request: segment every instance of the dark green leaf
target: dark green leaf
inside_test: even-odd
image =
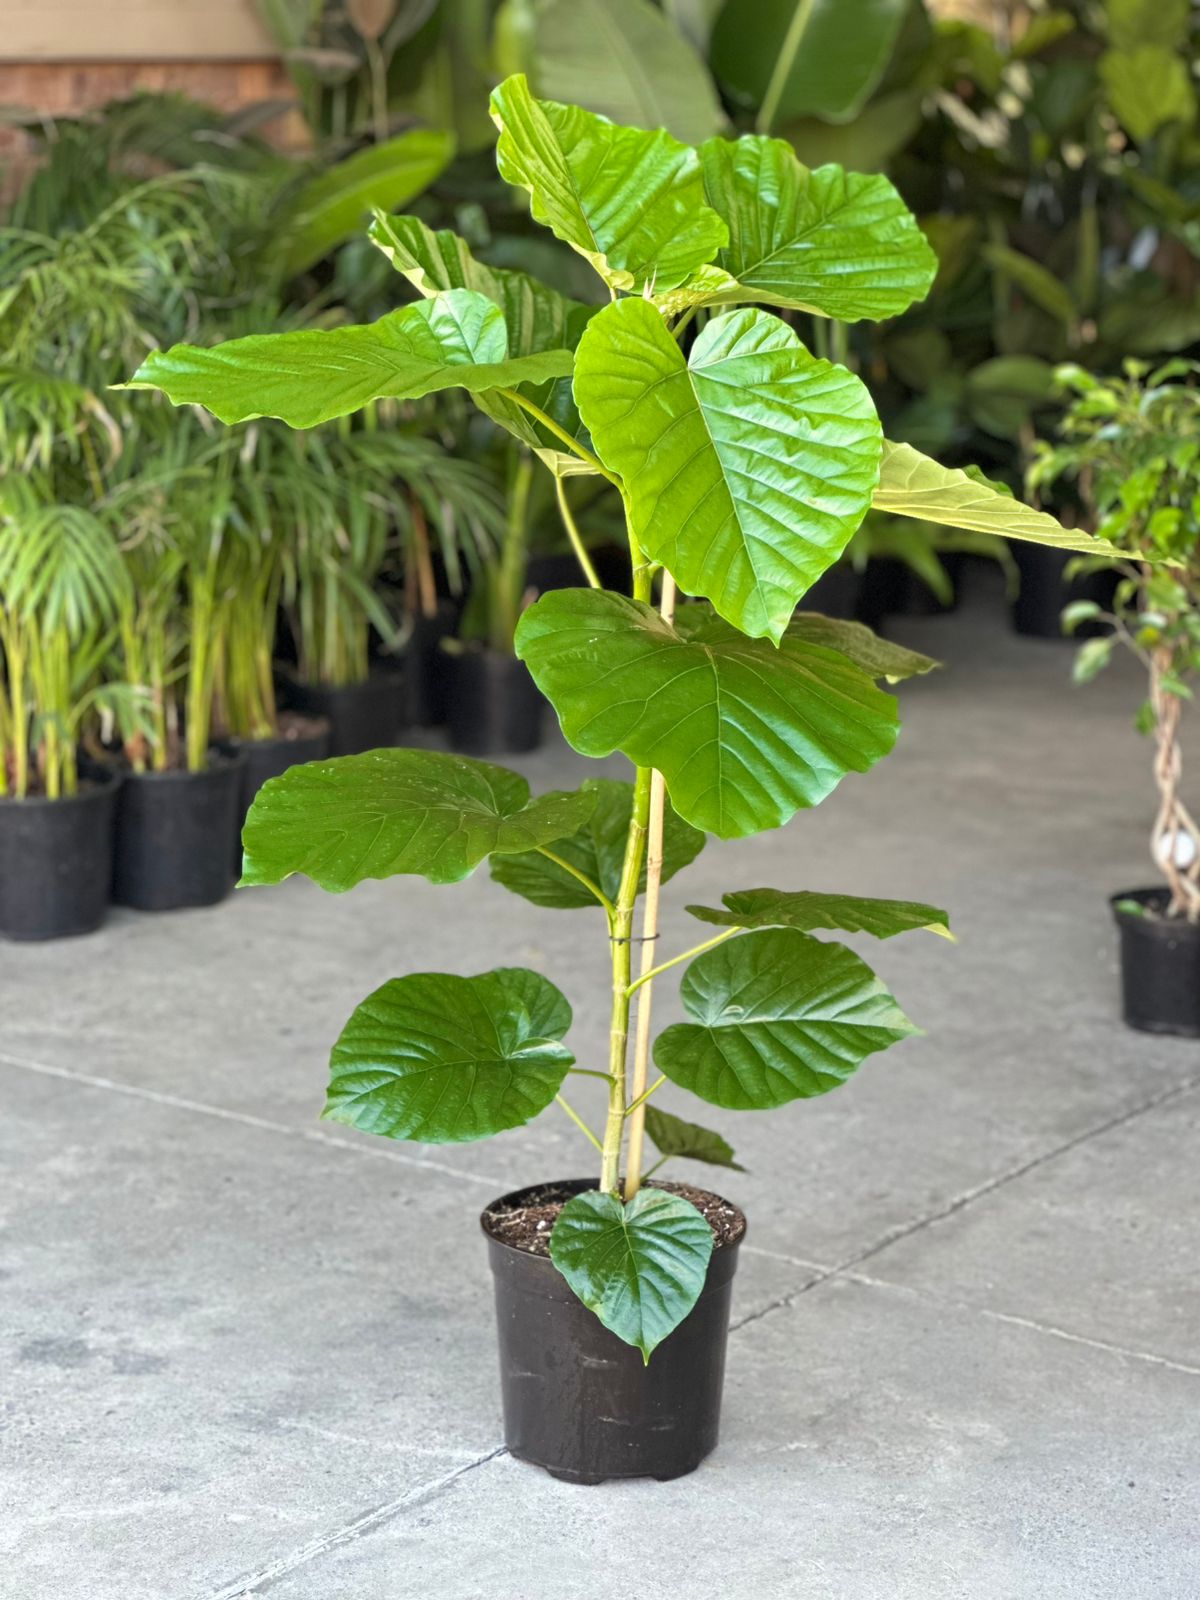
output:
[[[1078,312],[1071,292],[1047,269],[1029,257],[1007,247],[991,244],[983,246],[982,255],[1000,275],[1009,279],[1036,305],[1069,327],[1077,317]],[[1025,360],[1034,358],[1012,357],[1005,360]]]
[[[747,934],[707,952],[690,964],[680,989],[684,1008],[693,1021],[666,1029],[655,1042],[654,1059],[660,1070],[675,1083],[712,1103],[736,1110],[765,1109],[827,1092],[843,1083],[866,1057],[917,1031],[869,967],[845,946],[827,943],[786,927]]]
[[[647,1363],[653,1351],[689,1313],[703,1290],[714,1239],[708,1222],[697,1209],[681,1197],[655,1188],[642,1188],[627,1206],[614,1196],[594,1191],[575,1196],[563,1207],[550,1238],[551,1259],[576,1295],[616,1337],[641,1350]]]
[[[894,682],[925,674],[938,668],[940,663],[924,655],[880,637],[864,624],[845,619],[828,617],[813,612],[797,611],[788,625],[788,637],[840,652],[873,678]]]
[[[428,1143],[467,1142],[530,1122],[554,1099],[575,1056],[560,1041],[571,1025],[571,1007],[552,983],[525,969],[500,969],[470,978],[434,973],[415,974],[385,983],[358,1006],[332,1050],[326,1117],[370,1133]]]
[[[911,930],[925,930],[951,939],[946,911],[920,903],[803,891],[790,892],[764,888],[723,894],[723,909],[692,905],[685,907],[690,914],[706,923],[754,929],[775,926],[790,927],[806,932],[816,929],[834,929],[846,932],[864,932],[882,940]]]
[[[328,891],[341,892],[366,879],[413,873],[442,884],[464,879],[488,854],[526,851],[572,835],[585,823],[595,798],[587,793],[548,795],[533,800],[525,778],[489,763],[435,751],[383,749],[295,767],[269,782],[257,794],[244,827],[244,885],[272,884],[300,872]]]
[[[733,1149],[721,1135],[668,1113],[651,1104],[645,1106],[645,1128],[650,1139],[663,1157],[685,1158],[742,1172],[746,1170],[735,1159]]]
[[[1000,356],[985,362],[969,371],[966,379],[965,394],[969,413],[978,426],[999,437],[1018,442],[1039,407],[1045,406],[1052,398],[1055,390],[1054,368],[1048,363],[1032,356]]]

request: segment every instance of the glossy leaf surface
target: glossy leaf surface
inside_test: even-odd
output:
[[[864,624],[847,619],[827,617],[815,612],[798,611],[789,623],[788,637],[840,652],[873,678],[894,682],[925,674],[938,668],[939,663],[927,656],[879,636]]]
[[[734,1151],[722,1135],[680,1118],[650,1103],[645,1107],[645,1126],[647,1134],[662,1156],[689,1159],[738,1171],[747,1170],[736,1161]]]
[[[575,1057],[560,1041],[571,1025],[571,1009],[562,994],[539,974],[523,969],[501,969],[470,978],[434,973],[415,974],[385,983],[356,1008],[332,1051],[326,1117],[370,1133],[428,1143],[470,1142],[528,1122],[552,1101]]]
[[[762,888],[723,894],[723,909],[693,905],[685,907],[694,918],[721,926],[738,926],[750,929],[778,926],[795,928],[806,932],[819,929],[866,933],[883,940],[907,931],[924,930],[950,938],[947,912],[922,903],[804,891],[785,891]]]

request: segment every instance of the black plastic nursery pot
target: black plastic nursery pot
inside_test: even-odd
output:
[[[461,607],[452,601],[442,599],[433,615],[418,613],[412,620],[412,629],[405,652],[408,702],[408,720],[417,727],[434,727],[443,725],[446,721],[448,697],[446,654],[442,648],[442,641],[456,634]]]
[[[801,609],[843,620],[855,620],[858,615],[862,575],[849,561],[836,563],[825,571],[807,591],[801,601]]]
[[[1119,932],[1124,1021],[1138,1031],[1200,1039],[1200,924],[1190,923],[1184,918],[1165,916],[1170,894],[1164,889],[1138,889],[1111,897],[1111,904]],[[1132,902],[1146,909],[1144,914],[1122,908],[1122,902]]]
[[[110,899],[113,862],[114,812],[121,776],[114,772],[98,772],[83,777],[77,795],[57,798],[0,799],[0,936],[13,941],[36,941],[79,935],[94,931],[103,921]]]
[[[1020,635],[1049,639],[1084,639],[1105,634],[1110,630],[1104,623],[1086,622],[1073,629],[1069,636],[1062,631],[1061,612],[1068,603],[1084,600],[1096,601],[1103,609],[1111,609],[1118,580],[1117,573],[1101,571],[1066,580],[1066,567],[1076,556],[1053,548],[1017,542],[1010,547],[1019,572],[1019,589],[1011,611],[1014,630]]]
[[[367,682],[341,686],[308,683],[284,674],[281,683],[287,708],[309,716],[326,718],[330,725],[329,756],[356,754],[396,744],[407,721],[405,674],[401,668],[373,670]]]
[[[277,735],[263,739],[240,739],[231,741],[231,748],[244,756],[239,811],[239,828],[260,788],[269,780],[281,775],[295,765],[326,758],[330,753],[331,728],[328,719],[286,712],[281,715]]]
[[[552,1199],[561,1201],[596,1187],[593,1179],[532,1186],[501,1197],[481,1215],[494,1282],[506,1448],[513,1455],[567,1481],[590,1485],[617,1478],[652,1477],[664,1481],[693,1472],[717,1445],[732,1284],[746,1219],[733,1207],[742,1229],[730,1242],[714,1247],[704,1291],[687,1317],[653,1352],[647,1365],[640,1351],[619,1339],[578,1299],[549,1258],[497,1239],[488,1225],[495,1213]]]
[[[875,629],[889,616],[934,616],[946,614],[957,609],[962,565],[961,554],[949,551],[942,559],[953,588],[953,596],[947,604],[906,563],[891,557],[874,558],[868,564],[862,576],[857,618]]]
[[[230,892],[236,879],[234,865],[246,757],[239,752],[212,750],[206,772],[171,771],[126,774],[118,797],[112,895],[117,904],[145,911],[163,911],[216,904]]]
[[[528,752],[540,745],[546,704],[524,664],[516,658],[491,649],[468,646],[454,653],[445,652],[447,663],[447,722],[451,745],[459,752],[479,756]]]

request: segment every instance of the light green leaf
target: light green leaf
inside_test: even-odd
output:
[[[454,141],[449,133],[431,129],[413,129],[382,143],[369,146],[303,184],[277,223],[284,241],[283,266],[289,276],[305,271],[339,245],[360,232],[373,207],[392,209],[408,204],[442,173],[454,155]]]
[[[736,282],[735,288],[721,290],[709,298],[751,300],[810,311],[847,321],[893,317],[927,294],[937,272],[937,258],[899,194],[884,176],[849,173],[832,164],[810,172],[784,140],[747,136],[737,140],[709,139],[700,148],[707,202],[729,224],[730,242],[715,260]]]
[[[728,0],[714,28],[709,56],[715,73],[733,96],[749,108],[758,107],[758,130],[768,132],[787,119],[811,115],[835,122],[849,121],[860,111],[883,75],[907,7],[907,0],[757,0],[751,17],[742,0]]]
[[[691,1159],[741,1172],[747,1170],[736,1161],[733,1149],[721,1135],[666,1112],[652,1103],[645,1106],[645,1126],[647,1134],[662,1156]]]
[[[866,1057],[917,1031],[867,965],[844,945],[826,943],[789,927],[751,933],[708,951],[690,964],[681,986],[681,999],[692,1021],[667,1028],[654,1043],[656,1066],[672,1081],[709,1102],[735,1110],[766,1109],[827,1092],[842,1084]]]
[[[1169,51],[1179,51],[1187,41],[1190,8],[1189,0],[1106,0],[1105,7],[1109,36],[1115,51],[1132,52],[1147,43]]]
[[[787,325],[768,313],[747,308],[715,319],[701,331],[686,362],[655,308],[642,299],[628,299],[603,308],[589,325],[576,353],[575,397],[600,457],[625,480],[633,530],[649,556],[665,565],[686,592],[707,597],[719,613],[752,637],[781,638],[798,599],[842,551],[863,518],[877,480],[882,431],[871,400],[862,383],[848,371],[810,356]]]
[[[554,841],[553,854],[587,876],[613,902],[617,898],[633,801],[633,785],[621,780],[587,779],[581,786],[581,793],[594,797],[594,809],[576,833]],[[529,852],[492,857],[490,865],[492,879],[537,905],[552,909],[594,908],[600,903],[573,875],[541,853]],[[664,813],[662,882],[666,882],[698,856],[705,843],[705,835],[680,819],[669,803]],[[643,864],[640,891],[645,889],[646,869]],[[560,797],[546,794],[545,802]]]
[[[1163,127],[1174,121],[1190,123],[1196,115],[1196,97],[1184,55],[1146,42],[1129,51],[1111,50],[1101,58],[1100,71],[1113,111],[1127,132],[1139,143],[1147,142]]]
[[[641,1350],[647,1364],[654,1349],[682,1322],[702,1294],[713,1247],[713,1233],[704,1215],[680,1196],[645,1187],[626,1206],[615,1196],[592,1191],[573,1197],[563,1208],[551,1234],[550,1252],[553,1263],[579,1298],[617,1338]]]
[[[533,99],[523,75],[508,78],[492,94],[492,115],[500,131],[496,158],[503,179],[530,192],[532,216],[587,259],[612,290],[670,289],[684,282],[728,240],[725,224],[705,203],[698,155],[663,131],[650,132],[618,126],[577,107]]]
[[[885,441],[880,480],[872,502],[877,509],[895,515],[1096,555],[1116,554],[1111,545],[1086,533],[1064,529],[1052,516],[1030,507],[960,469],[944,467],[910,446]]]
[[[489,763],[436,751],[383,749],[362,754],[300,765],[267,782],[257,794],[244,827],[244,885],[274,884],[299,872],[330,892],[343,892],[366,879],[413,873],[440,884],[464,880],[489,853],[524,852],[574,834],[586,821],[596,798],[587,792],[531,797],[525,778]]]
[[[866,933],[878,939],[886,939],[907,931],[924,930],[952,940],[946,912],[921,903],[804,891],[791,892],[764,888],[729,893],[722,896],[724,909],[692,905],[685,909],[699,920],[716,925],[751,928],[790,927],[805,932],[824,929]]]
[[[326,1118],[381,1136],[438,1144],[473,1141],[529,1122],[552,1102],[575,1057],[560,1041],[573,1021],[569,1004],[552,983],[525,969],[499,969],[471,978],[427,972],[389,981],[371,994],[353,1013],[332,1051]]]
[[[237,338],[208,350],[184,344],[150,354],[126,388],[161,388],[175,404],[201,404],[227,424],[264,416],[278,417],[294,428],[310,428],[386,397],[413,399],[451,387],[477,391],[548,381],[571,372],[574,358],[565,349],[509,359],[503,314],[481,294],[458,290],[402,308],[368,325]]]
[[[797,611],[789,624],[788,637],[839,652],[873,678],[897,682],[938,669],[940,662],[881,637],[864,624],[846,619],[827,617],[817,613]]]
[[[557,710],[566,738],[583,754],[600,757],[619,749],[636,764],[662,770],[676,812],[695,827],[732,839],[782,825],[799,808],[818,804],[850,770],[866,771],[892,748],[899,728],[894,700],[841,655],[786,637],[779,647],[746,638],[703,606],[683,607],[672,627],[649,606],[604,591],[568,590],[547,594],[524,613],[517,631],[516,650]]]
[[[1009,279],[1035,304],[1068,327],[1072,326],[1079,313],[1070,290],[1047,269],[1033,259],[1005,246],[985,244],[980,252],[997,273]]]
[[[973,368],[967,375],[965,393],[969,413],[978,426],[1002,438],[1018,441],[1037,409],[1051,399],[1056,389],[1053,365],[1031,356],[1015,355],[995,357]]]

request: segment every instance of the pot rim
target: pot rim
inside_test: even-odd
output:
[[[1170,891],[1164,886],[1138,888],[1117,893],[1109,896],[1109,905],[1117,926],[1122,929],[1138,930],[1148,936],[1200,943],[1200,923],[1191,922],[1185,917],[1168,918],[1164,916],[1142,917],[1121,909],[1120,901],[1133,901],[1157,911],[1168,901]]]
[[[138,773],[131,770],[124,770],[119,773],[121,780],[130,784],[148,782],[159,784],[204,781],[238,771],[246,765],[246,757],[244,752],[229,745],[224,744],[211,746],[207,754],[209,763],[205,770],[198,772],[176,768],[165,771],[149,771]]]
[[[248,736],[231,736],[224,742],[225,748],[229,753],[238,754],[271,746],[291,747],[304,745],[329,738],[332,730],[332,721],[327,715],[295,712],[294,715],[302,716],[319,725],[315,731],[291,739],[276,732],[262,737]]]
[[[479,1212],[480,1229],[489,1243],[520,1257],[554,1266],[551,1259],[526,1250],[497,1237],[487,1227],[487,1217],[497,1206],[546,1189],[574,1190],[573,1195],[598,1190],[598,1181],[592,1177],[554,1180],[544,1180],[509,1191],[497,1197]],[[743,1209],[715,1190],[703,1190],[736,1211],[742,1221],[742,1229],[735,1239],[724,1241],[714,1238],[714,1257],[721,1251],[735,1252],[745,1239],[749,1224]],[[665,1188],[664,1183],[651,1179],[646,1187]],[[689,1185],[699,1189],[701,1185]]]
[[[93,804],[104,799],[121,784],[125,775],[119,770],[96,764],[80,774],[81,789],[73,795],[63,795],[53,799],[45,795],[32,795],[20,800],[12,794],[0,796],[0,807],[10,807],[27,811],[44,808],[52,808],[55,812],[72,805]]]

